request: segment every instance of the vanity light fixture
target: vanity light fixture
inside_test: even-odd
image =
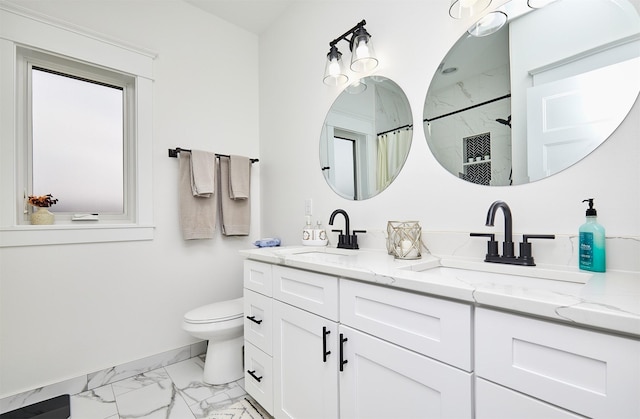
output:
[[[477,22],[470,28],[468,30],[469,34],[475,37],[481,37],[490,35],[496,32],[504,26],[508,19],[507,15],[500,11],[496,11],[487,14]]]
[[[350,50],[352,52],[350,69],[356,72],[367,72],[372,70],[377,67],[378,63],[371,41],[371,36],[364,27],[367,21],[363,20],[339,37],[330,42],[330,50],[327,56],[327,61],[323,80],[326,85],[337,86],[346,83],[348,79],[342,60],[342,55],[338,50],[336,45],[339,41],[344,40],[348,41]],[[346,38],[351,35],[350,39]]]
[[[487,8],[490,4],[492,0],[451,0],[451,5],[449,11],[450,16],[456,19],[462,19],[470,17],[475,15],[481,12]]]

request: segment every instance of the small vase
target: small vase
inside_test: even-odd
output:
[[[30,219],[32,225],[50,225],[54,223],[54,214],[49,211],[46,207],[39,207],[37,211],[31,214]]]

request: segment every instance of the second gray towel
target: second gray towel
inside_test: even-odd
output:
[[[250,229],[251,208],[249,195],[246,199],[232,199],[230,196],[229,184],[230,174],[229,167],[230,159],[227,157],[220,157],[218,165],[219,169],[218,184],[220,188],[218,192],[221,207],[220,216],[222,228],[222,233],[227,236],[242,236],[249,235]]]

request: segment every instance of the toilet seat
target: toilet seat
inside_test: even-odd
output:
[[[188,312],[184,316],[184,322],[194,324],[209,323],[222,322],[243,317],[243,297],[237,299],[219,302],[199,307]]]

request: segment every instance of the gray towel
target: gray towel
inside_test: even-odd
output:
[[[243,156],[231,155],[229,161],[229,184],[230,198],[235,199],[248,199],[250,191],[250,177],[251,163],[249,158]]]
[[[219,157],[219,172],[218,181],[219,189],[218,194],[221,207],[221,211],[220,215],[222,228],[222,233],[227,236],[244,236],[249,235],[250,227],[250,219],[251,215],[250,198],[242,199],[231,199],[229,191],[229,163],[230,159],[227,157]]]
[[[215,197],[205,197],[193,196],[191,185],[191,153],[182,150],[179,155],[179,196],[180,224],[184,240],[201,239],[209,239],[213,238],[216,226],[217,204]]]
[[[216,157],[214,153],[197,150],[192,150],[191,155],[191,186],[193,196],[205,197],[209,197],[215,193],[215,163]]]

